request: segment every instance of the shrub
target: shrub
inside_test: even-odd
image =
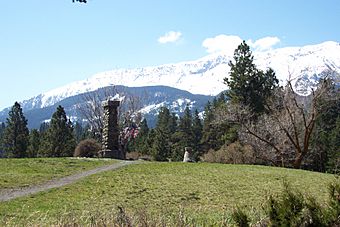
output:
[[[328,204],[324,206],[320,206],[316,201],[315,197],[304,198],[301,192],[292,189],[289,184],[285,183],[284,191],[276,199],[271,195],[267,205],[266,212],[269,218],[270,222],[270,226],[316,226],[320,227],[327,226],[339,226],[340,204],[340,186],[339,182],[336,182],[332,184],[331,183],[329,192],[330,194],[330,200]]]
[[[299,192],[294,192],[286,182],[283,192],[279,198],[274,198],[274,196],[270,196],[268,203],[268,208],[267,212],[269,216],[270,220],[272,226],[300,226],[302,223],[303,217],[304,199],[303,195]]]
[[[208,162],[213,162],[231,164],[254,164],[254,152],[251,146],[247,145],[242,145],[237,141],[229,145],[223,145],[218,151],[210,150],[205,154],[203,155],[202,160]]]
[[[249,221],[250,223],[249,217],[247,215],[242,209],[238,208],[235,210],[234,210],[231,216],[232,220],[236,223],[237,226],[242,227],[248,227],[249,225]]]
[[[98,151],[102,148],[101,147],[97,141],[93,139],[85,139],[78,144],[75,150],[74,155],[76,157],[93,157],[97,156]]]

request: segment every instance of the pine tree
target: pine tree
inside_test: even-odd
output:
[[[212,105],[208,100],[208,102],[205,107],[204,112],[204,119],[203,126],[201,143],[204,151],[208,151],[211,147],[211,144],[214,142],[211,142],[212,136],[213,127],[212,129],[213,116]]]
[[[56,111],[52,116],[49,128],[47,130],[42,143],[42,151],[45,152],[45,155],[51,157],[55,157],[72,156],[76,145],[75,138],[73,131],[73,127],[71,122],[67,118],[66,114],[63,107],[59,105]]]
[[[40,147],[40,134],[38,130],[36,129],[32,129],[29,135],[29,145],[27,151],[28,157],[33,158],[38,156],[38,152]]]
[[[203,127],[201,119],[200,119],[198,110],[196,108],[193,118],[192,128],[193,134],[193,148],[195,152],[194,158],[196,158],[198,157],[201,150],[201,144],[203,129]]]
[[[178,118],[175,113],[172,113],[171,118],[169,124],[169,129],[170,133],[173,133],[177,131],[178,124],[177,126],[177,124]]]
[[[184,111],[183,115],[180,119],[179,124],[179,130],[185,133],[185,134],[189,136],[187,137],[192,136],[192,117],[191,112],[189,107],[187,106]],[[188,137],[187,139],[189,139]]]
[[[44,122],[40,124],[39,131],[41,133],[45,133],[49,127],[49,123],[45,122]]]
[[[169,136],[168,132],[163,131],[163,129],[159,128],[155,130],[155,135],[154,140],[151,151],[152,155],[156,161],[166,161],[171,155],[171,149],[170,145]]]
[[[83,127],[81,123],[77,122],[74,125],[74,133],[77,145],[80,141],[87,139],[88,138],[90,138],[90,136],[88,132],[88,127],[90,126],[86,127]]]
[[[155,139],[156,134],[156,130],[154,129],[150,129],[144,145],[146,147],[142,150],[146,153],[144,154],[152,155],[152,149]]]
[[[269,68],[265,73],[261,70],[257,69],[253,61],[254,58],[251,51],[249,47],[244,40],[234,52],[234,64],[231,60],[229,63],[230,69],[229,79],[227,78],[224,79],[225,82],[229,87],[227,94],[233,102],[248,106],[256,113],[261,113],[265,111],[265,105],[267,98],[271,96],[273,91],[278,85],[278,81],[273,70]]]
[[[184,111],[183,115],[179,120],[179,122],[177,130],[173,133],[172,132],[171,141],[171,148],[172,152],[171,156],[173,160],[178,161],[183,160],[184,150],[185,152],[185,147],[189,147],[193,148],[194,144],[194,139],[192,125],[192,117],[191,112],[189,107],[187,106]]]
[[[335,157],[339,156],[339,151],[333,146],[336,146],[336,142],[337,132],[339,133],[337,124],[339,124],[338,120],[340,117],[340,99],[336,98],[339,94],[339,90],[333,85],[332,90],[334,98],[322,100],[320,103],[318,108],[321,112],[317,120],[314,133],[312,142],[313,146],[314,161],[312,169],[317,171],[326,172],[332,172],[336,171],[337,165],[336,167],[337,161]]]
[[[10,158],[11,157],[20,158],[27,157],[27,151],[29,131],[27,127],[27,121],[22,111],[22,109],[19,103],[15,102],[9,113],[9,118],[8,116],[6,126],[3,137],[3,142],[4,150]]]
[[[233,142],[237,140],[237,126],[227,121],[216,121],[215,116],[219,114],[217,113],[220,108],[226,108],[227,103],[225,98],[219,98],[211,104],[210,102],[207,103],[204,114],[201,144],[201,151],[206,152],[212,149],[216,151],[220,149],[224,144],[228,144]]]
[[[0,137],[2,137],[4,131],[6,126],[5,127],[5,123],[1,122],[0,125]]]
[[[155,160],[162,161],[166,161],[171,155],[171,135],[172,135],[171,131],[173,127],[173,119],[168,108],[164,107],[161,107],[159,113],[157,121],[155,131],[154,129],[155,134],[153,140],[152,148],[152,152],[151,152]]]
[[[159,114],[157,119],[156,128],[162,128],[164,130],[168,131],[169,133],[173,131],[173,119],[169,109],[166,107],[161,107],[159,113]]]
[[[5,123],[2,122],[0,125],[0,158],[2,157],[4,152],[3,149],[3,135],[5,128]]]
[[[340,116],[338,116],[335,123],[335,126],[331,132],[329,136],[330,137],[329,142],[329,149],[327,153],[327,160],[326,167],[329,172],[338,173],[340,172]]]
[[[139,129],[138,135],[135,140],[135,147],[137,151],[143,154],[147,154],[149,149],[149,148],[147,144],[147,140],[149,132],[149,128],[147,122],[148,121],[144,118],[140,124]]]

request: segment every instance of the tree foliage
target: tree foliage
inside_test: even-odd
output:
[[[37,157],[40,147],[40,134],[38,130],[37,129],[33,129],[30,131],[29,138],[29,145],[27,150],[27,154],[29,158]]]
[[[260,113],[264,112],[267,98],[270,97],[274,88],[278,86],[278,81],[273,70],[270,68],[265,72],[256,68],[250,47],[243,41],[234,52],[234,62],[230,61],[229,65],[231,69],[229,74],[230,78],[225,78],[224,81],[228,85],[229,89],[227,93],[230,98],[233,102],[248,106],[256,113]]]
[[[63,107],[59,105],[56,111],[52,116],[49,128],[47,130],[43,140],[41,148],[41,152],[46,156],[51,157],[57,157],[72,156],[75,148],[75,139],[73,131],[73,127],[71,121],[67,119],[67,117]]]
[[[171,134],[175,132],[171,131],[174,129],[173,123],[172,116],[168,108],[164,107],[161,107],[158,117],[156,126],[155,131],[154,141],[152,145],[152,150],[151,152],[155,160],[162,161],[166,161],[171,155]]]
[[[149,130],[148,124],[146,119],[143,119],[140,124],[139,131],[139,132],[136,139],[135,140],[135,149],[139,152],[143,154],[147,154],[148,153],[149,145],[147,141],[148,140]]]
[[[19,103],[15,102],[9,113],[9,117],[7,118],[6,127],[4,131],[3,140],[3,148],[6,153],[10,157],[20,158],[27,157],[27,151],[28,143],[29,131],[27,127],[27,121],[24,115],[21,107]]]

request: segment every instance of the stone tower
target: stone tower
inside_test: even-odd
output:
[[[119,148],[119,143],[118,139],[119,135],[118,122],[118,113],[117,109],[120,103],[120,101],[116,100],[107,100],[102,103],[104,110],[103,117],[103,121],[102,144],[102,149],[99,153],[99,157],[112,158],[121,159],[125,159],[125,155],[123,153]]]

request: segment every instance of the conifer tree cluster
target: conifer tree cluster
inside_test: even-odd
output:
[[[198,154],[200,150],[200,143],[202,135],[202,124],[197,110],[192,115],[190,108],[187,106],[182,117],[179,118],[166,107],[162,107],[160,108],[156,126],[154,129],[149,129],[145,118],[142,122],[139,133],[136,139],[136,143],[135,150],[143,154],[151,155],[156,161],[168,161],[166,160],[181,161],[183,158],[185,147],[190,147],[195,151],[194,157],[198,159]]]
[[[254,153],[252,163],[310,169],[320,171],[336,171],[340,166],[340,156],[339,143],[340,133],[339,129],[340,97],[340,90],[329,77],[320,81],[319,87],[308,97],[301,97],[295,93],[290,80],[285,87],[278,87],[278,81],[273,70],[269,68],[265,71],[258,69],[254,63],[254,58],[248,45],[243,41],[234,52],[234,60],[229,62],[230,70],[229,77],[224,79],[229,88],[226,93],[206,106],[204,116],[202,142],[203,152],[208,152],[226,156],[220,158],[224,160],[231,156],[228,152],[242,156],[242,151],[237,151],[232,143],[236,142],[242,146],[251,146]]]
[[[75,137],[73,131],[73,126],[71,122],[67,117],[63,107],[58,105],[56,112],[52,116],[49,126],[45,133],[44,138],[41,144],[41,148],[42,152],[46,152],[46,156],[51,157],[59,157],[72,156],[76,145]]]
[[[0,157],[21,158],[30,157],[28,158],[39,157],[55,157],[72,156],[77,142],[88,137],[88,134],[85,129],[78,125],[73,126],[72,122],[67,117],[63,107],[59,106],[53,115],[49,123],[44,122],[40,125],[40,129],[32,129],[30,132],[27,126],[27,120],[24,115],[20,105],[17,101],[10,110],[6,123],[0,123]],[[75,126],[77,130],[73,130]]]

